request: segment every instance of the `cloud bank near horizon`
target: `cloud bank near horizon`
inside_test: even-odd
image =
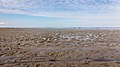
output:
[[[15,1],[11,0],[0,0],[0,14],[23,14],[35,16],[40,16],[53,17],[70,18],[88,18],[92,17],[88,15],[92,15],[93,18],[98,17],[95,15],[102,15],[115,16],[117,15],[118,17],[120,14],[120,0],[13,0]],[[103,16],[101,16],[102,19]],[[107,16],[106,17],[107,19]]]

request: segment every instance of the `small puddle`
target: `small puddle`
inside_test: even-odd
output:
[[[93,61],[102,62],[107,62],[112,61],[116,61],[120,62],[120,58],[118,59],[93,59]]]
[[[5,57],[0,57],[0,61],[11,59],[18,58],[14,56],[7,56]]]

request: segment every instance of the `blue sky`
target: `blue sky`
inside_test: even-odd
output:
[[[0,27],[110,27],[120,27],[120,0],[0,0]]]

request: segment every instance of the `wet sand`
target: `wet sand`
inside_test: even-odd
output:
[[[0,28],[0,67],[120,67],[120,30],[104,29],[75,29],[77,30],[71,29],[28,29],[4,28]]]

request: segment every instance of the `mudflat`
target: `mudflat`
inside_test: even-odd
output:
[[[31,29],[5,28],[0,28],[0,67],[120,67],[120,30],[104,29],[61,29]]]

